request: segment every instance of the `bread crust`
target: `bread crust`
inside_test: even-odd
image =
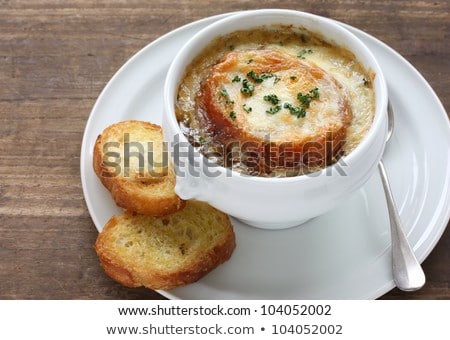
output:
[[[153,135],[157,135],[159,139],[152,142],[161,144],[163,140],[161,127],[157,125],[141,121],[129,120],[114,124],[106,128],[101,135],[98,136],[93,151],[93,166],[96,174],[102,183],[110,192],[117,205],[129,211],[146,215],[159,216],[170,214],[181,209],[185,206],[185,202],[178,197],[174,191],[176,179],[173,169],[169,166],[167,175],[149,180],[145,178],[141,181],[128,177],[124,177],[123,173],[117,174],[109,167],[104,163],[105,157],[103,146],[105,141],[103,139],[105,135],[113,136],[122,147],[123,142],[121,138],[124,132],[132,133],[136,128],[145,129],[151,131]],[[150,140],[137,141],[144,143]]]
[[[125,286],[132,287],[144,286],[151,289],[162,289],[166,290],[195,282],[229,259],[236,245],[234,232],[229,218],[224,214],[209,206],[208,215],[214,215],[220,221],[220,225],[210,225],[211,228],[220,227],[220,238],[213,243],[207,242],[190,257],[191,260],[187,263],[178,264],[176,258],[168,265],[162,268],[157,266],[152,258],[147,254],[142,255],[137,251],[124,255],[119,247],[116,233],[118,229],[124,227],[125,223],[145,224],[147,228],[153,228],[157,222],[165,217],[146,217],[128,214],[112,217],[107,223],[98,237],[94,247],[101,264],[108,276]],[[189,211],[196,208],[198,204],[206,205],[206,203],[189,203],[185,209],[175,214],[179,214],[178,218],[189,218],[185,216]],[[162,242],[160,251],[169,246]],[[169,222],[167,228],[174,227]]]

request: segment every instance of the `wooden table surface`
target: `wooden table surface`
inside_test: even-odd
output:
[[[336,19],[359,28],[387,43],[412,63],[432,86],[448,111],[450,107],[450,10],[448,1],[357,1],[351,0],[305,1],[186,1],[94,1],[13,1],[1,0],[0,5],[0,299],[162,299],[160,295],[150,290],[125,288],[109,279],[99,265],[93,246],[97,232],[86,207],[80,181],[80,148],[85,125],[97,97],[114,73],[134,54],[156,38],[180,26],[201,18],[230,11],[261,8],[286,8],[306,11]],[[428,280],[426,286],[418,292],[404,293],[394,289],[382,299],[450,299],[450,231],[448,227],[439,243],[423,264]]]

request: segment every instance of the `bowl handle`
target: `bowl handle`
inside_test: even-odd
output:
[[[203,165],[204,158],[197,149],[193,147],[190,143],[177,141],[173,145],[172,154],[172,158],[176,175],[175,193],[182,199],[186,200],[203,198],[207,184],[207,179],[202,171],[204,164]]]

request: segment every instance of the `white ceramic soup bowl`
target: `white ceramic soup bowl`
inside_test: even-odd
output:
[[[281,229],[296,226],[331,209],[361,187],[368,180],[375,170],[384,150],[387,127],[387,87],[381,70],[376,60],[370,51],[357,37],[337,23],[329,19],[298,11],[268,9],[242,12],[231,15],[212,24],[198,32],[183,46],[175,57],[167,73],[164,91],[164,107],[163,126],[165,138],[170,144],[171,155],[177,174],[175,191],[183,199],[194,199],[204,201],[224,212],[250,225],[266,229]],[[271,178],[244,175],[211,162],[189,143],[181,130],[175,114],[175,106],[178,89],[187,67],[196,56],[215,38],[235,31],[280,24],[302,27],[334,45],[340,46],[352,52],[363,67],[367,70],[372,70],[376,75],[372,85],[375,93],[376,110],[371,128],[356,148],[338,162],[319,171],[310,174],[295,177]]]

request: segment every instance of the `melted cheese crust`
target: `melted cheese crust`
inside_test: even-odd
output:
[[[208,153],[212,149],[218,163],[249,174],[268,176],[290,176],[314,171],[333,162],[343,154],[348,154],[359,143],[370,127],[374,112],[374,95],[370,85],[373,76],[364,70],[348,51],[327,44],[308,32],[294,32],[291,28],[281,27],[275,31],[266,29],[237,32],[214,42],[191,64],[179,89],[178,97],[177,114],[181,126],[192,143]],[[309,93],[314,89],[318,89],[319,97],[310,101],[303,118],[291,112],[288,106],[299,108],[303,107],[296,95]],[[244,78],[254,88],[250,96],[242,92]],[[257,76],[266,75],[262,81],[255,81],[250,72]],[[269,95],[276,96],[276,104],[264,98]],[[275,112],[270,112],[275,106],[279,106]],[[236,141],[239,145],[236,158]],[[252,142],[250,149],[247,142]]]
[[[266,50],[230,52],[222,61],[213,67],[209,76],[202,89],[200,99],[209,117],[213,120],[218,132],[225,127],[236,132],[235,135],[240,135],[245,139],[264,139],[269,136],[271,141],[276,143],[305,141],[313,139],[326,132],[333,132],[349,125],[351,118],[346,93],[334,78],[312,63],[276,51]],[[285,104],[301,107],[296,94],[300,93],[307,94],[314,88],[320,89],[320,97],[316,100],[312,101],[304,118],[300,118],[292,114]],[[253,84],[254,90],[251,96],[241,94],[242,83],[232,79],[247,79],[250,72],[257,75],[266,74],[267,78],[258,83]],[[276,96],[277,105],[263,98],[268,96]],[[281,110],[271,115],[270,109],[278,105]],[[229,117],[232,110],[236,115]]]

